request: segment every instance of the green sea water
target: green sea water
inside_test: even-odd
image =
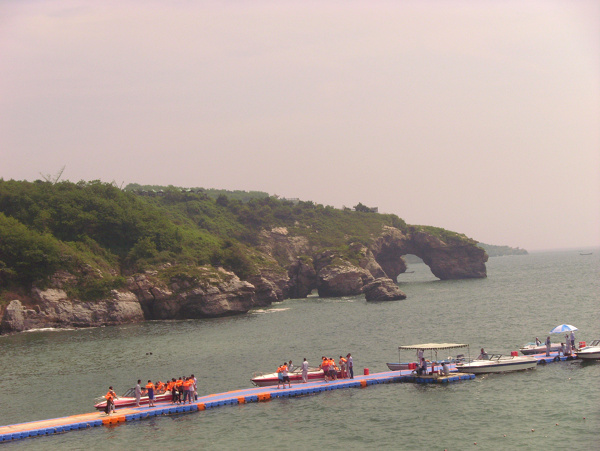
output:
[[[0,337],[0,425],[4,425],[91,412],[94,397],[104,394],[110,384],[121,394],[138,380],[163,379],[193,373],[198,377],[200,395],[250,387],[253,372],[272,372],[284,359],[299,363],[305,357],[315,365],[323,354],[335,357],[352,352],[357,373],[387,371],[386,362],[398,361],[397,346],[426,342],[462,342],[471,344],[471,355],[483,346],[488,352],[508,353],[538,336],[543,340],[551,328],[562,323],[577,325],[576,341],[600,339],[600,251],[595,248],[593,255],[583,256],[577,251],[551,252],[489,259],[487,279],[438,281],[424,264],[409,265],[409,273],[398,276],[401,289],[409,296],[405,301],[367,304],[363,296],[340,298],[290,300],[237,317],[206,320],[164,321],[114,327],[61,331],[40,331]],[[326,392],[314,395],[212,409],[204,412],[165,417],[3,444],[1,450],[22,449],[283,449],[519,450],[600,449],[600,363],[569,362],[549,364],[531,371],[483,376],[448,386],[389,384]]]

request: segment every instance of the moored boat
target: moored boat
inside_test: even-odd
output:
[[[546,345],[544,344],[537,345],[533,342],[530,342],[519,348],[520,352],[525,355],[530,355],[544,353],[546,352]],[[550,352],[558,352],[562,344],[558,343],[551,343]]]
[[[583,347],[576,352],[577,358],[585,360],[600,360],[600,340],[593,340],[590,344]]]
[[[441,359],[438,358],[438,351],[461,348],[469,348],[468,344],[446,343],[425,343],[421,344],[404,346],[399,346],[398,351],[399,363],[385,363],[391,371],[416,370],[418,366],[418,362],[401,362],[401,350],[408,350],[417,351],[417,356],[420,352],[424,355],[425,351],[430,351],[430,358],[428,362],[431,370],[435,370],[436,364],[440,369],[442,363],[455,363],[460,361],[464,361],[464,355],[460,354],[455,357],[449,357]]]
[[[255,374],[251,380],[253,384],[262,387],[266,386],[279,385],[278,372],[272,372],[274,373],[262,374]],[[323,370],[319,368],[309,367],[308,372],[308,382],[319,381],[324,381],[325,378]],[[298,367],[288,372],[290,383],[302,383],[302,371],[301,367]],[[341,372],[337,371],[337,377],[341,379]]]
[[[135,406],[136,402],[135,393],[135,388],[131,388],[122,395],[114,399],[115,408],[118,408]],[[159,394],[155,394],[154,399],[155,402],[170,400],[172,399],[171,391],[167,391]],[[106,407],[106,400],[103,396],[98,398],[96,398],[94,407],[99,410],[104,410]],[[149,400],[147,395],[140,397],[140,405],[145,404],[149,404]]]
[[[498,373],[532,369],[536,368],[538,362],[537,359],[531,356],[506,355],[496,354],[490,354],[468,362],[460,362],[455,365],[459,371],[477,374]]]

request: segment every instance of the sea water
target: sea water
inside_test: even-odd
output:
[[[579,250],[490,258],[487,279],[439,281],[424,264],[414,264],[397,279],[408,299],[396,302],[367,303],[363,296],[322,299],[317,296],[283,302],[236,317],[204,320],[166,321],[90,329],[32,332],[0,337],[0,425],[93,412],[93,400],[113,385],[119,394],[141,381],[172,378],[195,373],[200,395],[248,388],[254,372],[272,372],[284,361],[318,363],[323,355],[336,358],[352,352],[356,373],[387,371],[386,362],[414,359],[412,351],[399,356],[397,346],[429,342],[469,343],[472,357],[483,347],[489,352],[509,353],[537,336],[543,341],[552,327],[566,322],[579,328],[575,341],[600,339],[600,251],[596,248],[591,255],[580,255]],[[571,361],[548,364],[529,371],[487,375],[446,386],[403,384],[374,385],[363,389],[335,390],[307,396],[210,409],[203,412],[164,417],[2,444],[2,449],[243,449],[466,449],[600,449],[600,363]]]

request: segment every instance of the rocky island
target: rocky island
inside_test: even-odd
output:
[[[89,327],[159,319],[207,318],[240,314],[290,298],[305,298],[316,289],[321,298],[364,294],[367,301],[377,302],[406,299],[396,282],[397,276],[407,270],[403,255],[412,254],[420,257],[436,277],[443,280],[486,277],[487,254],[475,241],[461,234],[434,227],[409,225],[395,215],[345,209],[251,193],[244,199],[237,193],[215,195],[208,190],[169,187],[158,190],[145,190],[136,185],[123,190],[101,182],[60,183],[0,181],[0,332],[7,333],[46,327]]]

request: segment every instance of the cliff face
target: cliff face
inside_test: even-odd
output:
[[[469,240],[445,239],[415,228],[404,234],[398,228],[384,227],[381,234],[368,246],[353,243],[347,252],[329,250],[318,252],[310,247],[307,238],[290,236],[284,228],[261,234],[261,249],[268,264],[246,280],[241,280],[233,273],[220,268],[206,267],[197,268],[201,277],[195,278],[174,276],[166,284],[160,276],[164,268],[133,275],[127,281],[126,289],[112,291],[109,298],[91,302],[83,302],[69,298],[62,288],[72,276],[63,272],[52,279],[52,286],[45,290],[33,289],[28,307],[18,300],[11,301],[5,310],[0,325],[2,334],[36,328],[57,327],[85,327],[117,324],[155,319],[173,319],[219,317],[246,313],[252,308],[269,305],[287,298],[303,298],[316,289],[322,297],[350,296],[364,293],[367,301],[401,300],[406,298],[396,284],[396,277],[407,269],[402,255],[413,254],[422,258],[435,276],[441,279],[480,278],[486,277],[487,254]],[[283,268],[277,269],[275,257]]]

